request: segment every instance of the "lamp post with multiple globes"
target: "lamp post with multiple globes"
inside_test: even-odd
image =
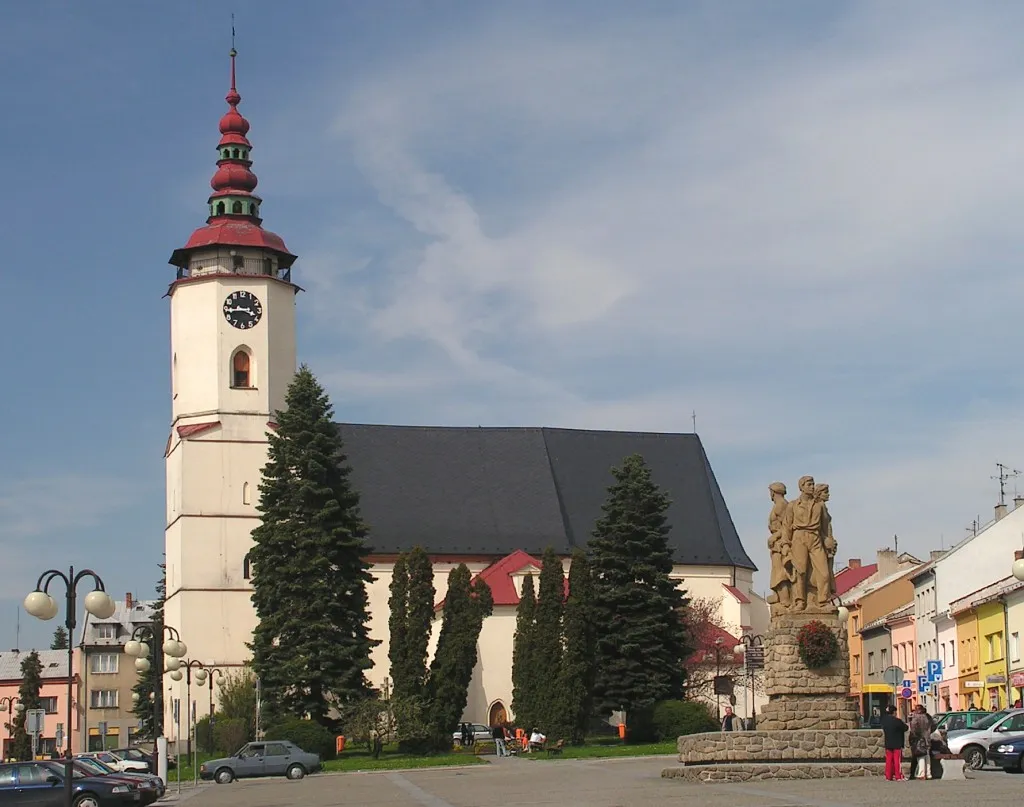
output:
[[[115,613],[115,603],[106,591],[104,583],[94,571],[87,569],[77,572],[70,566],[68,573],[53,569],[46,571],[38,578],[35,590],[28,594],[24,601],[24,608],[29,614],[43,620],[53,619],[59,611],[58,601],[49,593],[50,586],[59,580],[65,587],[65,605],[66,615],[64,625],[68,633],[67,683],[67,722],[65,754],[64,783],[65,807],[73,807],[73,760],[71,739],[73,724],[73,666],[74,632],[78,622],[76,618],[78,585],[89,577],[96,588],[84,597],[84,608],[98,619],[108,619]]]
[[[758,665],[763,666],[763,654],[764,640],[760,634],[745,634],[740,637],[740,642],[733,648],[735,655],[744,655],[744,664],[747,669],[748,677],[748,684],[750,701],[748,730],[752,730],[756,724],[756,710],[754,694],[754,670]],[[747,652],[752,648],[760,648],[752,652]]]
[[[215,667],[206,667],[205,670],[208,676],[209,700],[209,710],[208,714],[209,722],[209,752],[213,754],[214,744],[214,698],[213,694],[214,684],[214,676],[216,673],[216,680],[218,687],[222,689],[225,685],[227,681],[222,670]]]
[[[21,714],[25,708],[16,696],[9,696],[0,698],[0,714],[10,712],[11,714],[10,719],[7,723],[7,743],[9,746],[11,739],[13,722],[17,715]],[[6,759],[7,755],[7,748],[5,747],[2,754],[0,754],[0,758]]]
[[[136,628],[123,649],[126,654],[135,658],[135,668],[141,674],[145,674],[152,668],[161,671],[169,671],[177,669],[180,664],[178,660],[187,653],[187,646],[181,641],[179,632],[173,627],[164,624],[161,637],[155,636],[152,626],[143,625]],[[158,674],[153,687],[154,693],[150,698],[153,702],[153,728],[154,758],[157,753],[157,739],[162,730],[162,697],[159,701],[154,694],[163,684],[162,674]],[[150,645],[146,639],[152,642],[152,649]],[[149,658],[152,652],[152,663]]]
[[[193,675],[198,686],[202,686],[206,683],[207,673],[205,666],[198,660],[180,661],[174,670],[170,671],[169,676],[173,681],[181,681],[184,674],[186,682],[186,724],[188,728],[187,733],[187,756],[191,758],[192,750],[192,707],[190,691]]]

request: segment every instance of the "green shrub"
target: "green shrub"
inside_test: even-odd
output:
[[[218,714],[214,722],[214,737],[215,753],[226,756],[236,753],[246,743],[253,739],[251,721],[241,718],[225,718]]]
[[[308,720],[296,718],[288,718],[268,727],[265,733],[265,740],[288,740],[307,752],[319,754],[322,760],[329,760],[335,758],[336,752],[336,739],[334,734],[318,723]]]
[[[673,739],[680,736],[719,730],[719,723],[706,703],[694,701],[667,700],[656,704],[652,711],[651,720],[655,739],[660,741]]]

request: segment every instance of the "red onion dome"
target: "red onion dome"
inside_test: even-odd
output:
[[[243,164],[225,161],[220,164],[210,183],[212,188],[216,191],[236,190],[251,193],[257,187],[258,179],[250,169]]]

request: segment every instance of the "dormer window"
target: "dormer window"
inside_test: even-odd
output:
[[[117,625],[112,623],[103,623],[95,625],[96,634],[96,639],[109,640],[117,639]]]

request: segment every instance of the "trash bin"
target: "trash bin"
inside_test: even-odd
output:
[[[336,753],[340,755],[344,751],[346,740],[345,735],[338,735],[336,738]]]

